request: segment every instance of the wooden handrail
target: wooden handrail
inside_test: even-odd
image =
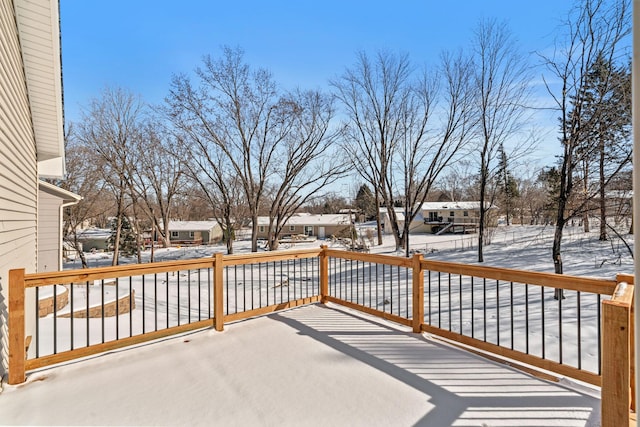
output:
[[[495,267],[490,267],[439,261],[426,260],[421,263],[423,269],[433,271],[506,281],[578,291],[607,295],[611,295],[614,291],[617,284],[617,280],[611,280],[571,276],[552,273],[537,272]]]
[[[371,254],[365,253],[331,249],[326,249],[325,251],[328,257],[332,257],[357,261],[361,261],[381,264],[412,268],[413,262],[411,258],[401,257],[389,255],[377,254]]]
[[[27,288],[51,285],[73,283],[79,283],[89,281],[149,274],[170,272],[180,270],[204,268],[209,268],[214,266],[214,258],[199,258],[201,259],[174,261],[167,261],[154,263],[136,264],[131,264],[84,269],[66,270],[53,272],[26,274],[24,285]]]

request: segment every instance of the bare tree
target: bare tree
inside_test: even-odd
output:
[[[60,182],[61,187],[84,197],[78,203],[65,209],[64,215],[63,238],[78,254],[83,268],[88,268],[87,260],[82,249],[82,245],[78,238],[78,232],[88,223],[94,220],[100,213],[109,212],[112,207],[112,203],[104,190],[104,183],[96,173],[96,167],[100,164],[100,160],[96,154],[77,140],[74,131],[75,127],[71,122],[67,127],[67,132],[65,136],[65,149],[66,171],[65,179]]]
[[[252,226],[252,251],[257,251],[258,216],[266,200],[268,189],[279,189],[272,201],[279,205],[271,210],[274,219],[278,212],[288,212],[308,196],[302,195],[313,191],[315,181],[330,183],[335,172],[319,167],[334,163],[320,163],[331,142],[326,136],[327,126],[332,114],[328,101],[317,93],[295,94],[284,94],[279,91],[270,73],[262,69],[252,72],[249,66],[243,62],[243,51],[226,47],[220,60],[205,57],[203,67],[196,70],[200,85],[197,89],[186,76],[176,76],[173,80],[166,110],[175,127],[204,151],[215,149],[222,167],[227,168],[241,183]]]
[[[235,239],[235,231],[244,224],[244,220],[251,214],[248,210],[242,181],[236,174],[234,169],[230,166],[225,153],[215,144],[211,144],[209,140],[199,138],[197,134],[193,134],[185,139],[191,147],[185,160],[190,164],[185,170],[190,181],[197,187],[199,191],[194,192],[204,199],[209,207],[211,216],[215,218],[223,232],[223,239],[226,244],[228,254],[233,254],[233,243]]]
[[[83,113],[83,117],[78,129],[78,139],[101,158],[97,172],[114,197],[116,208],[116,220],[114,242],[113,266],[118,264],[120,237],[123,217],[127,214],[127,208],[131,204],[132,188],[131,174],[134,142],[139,135],[139,121],[142,113],[143,105],[139,99],[124,89],[117,89],[107,88],[101,93],[101,98],[92,100],[89,109]]]
[[[163,247],[170,246],[169,224],[173,210],[174,200],[184,183],[184,171],[185,147],[168,132],[159,126],[159,119],[155,118],[141,125],[139,137],[134,139],[132,145],[132,172],[131,176],[134,191],[152,225],[153,230],[157,230],[163,239]]]
[[[343,146],[353,167],[360,177],[374,188],[377,202],[379,196],[387,208],[397,249],[405,248],[409,254],[408,244],[410,224],[417,214],[440,173],[449,165],[465,142],[473,125],[471,115],[470,64],[463,56],[443,55],[442,74],[415,73],[407,56],[379,51],[372,61],[365,53],[361,51],[353,68],[347,68],[343,75],[331,83],[345,108],[349,121],[346,129]],[[404,207],[403,225],[393,207],[399,197]],[[434,111],[440,115],[440,123],[434,123]]]
[[[274,183],[270,192],[269,226],[267,241],[270,251],[278,248],[278,239],[284,226],[290,217],[313,197],[321,197],[327,193],[326,189],[346,172],[346,162],[334,155],[334,147],[337,133],[328,131],[334,112],[332,102],[330,98],[315,91],[295,91],[281,101],[292,109],[291,114],[293,120],[289,132],[283,142],[282,150],[278,151],[278,160],[274,169]]]
[[[620,61],[623,41],[630,33],[630,1],[586,0],[575,4],[565,24],[566,32],[566,39],[558,41],[556,51],[550,56],[542,56],[543,61],[552,77],[561,83],[557,88],[546,78],[547,87],[559,115],[560,127],[560,140],[563,149],[558,170],[558,187],[555,196],[556,215],[554,240],[552,251],[555,273],[563,274],[563,264],[561,254],[561,246],[564,227],[568,220],[584,209],[592,198],[585,197],[571,207],[571,202],[575,197],[575,184],[576,168],[581,162],[580,156],[584,150],[578,150],[592,126],[585,126],[585,99],[590,67],[600,55],[614,65]],[[606,105],[596,101],[593,108],[601,108]],[[599,117],[599,113],[591,110],[589,116]],[[562,297],[562,290],[556,290],[556,298]],[[613,171],[610,180],[617,174]]]
[[[478,243],[478,262],[483,262],[483,247],[485,242],[488,212],[493,202],[493,196],[496,192],[490,185],[494,180],[498,167],[500,147],[508,145],[521,131],[526,120],[529,91],[528,83],[529,77],[527,62],[520,53],[513,37],[506,24],[490,20],[481,22],[476,30],[473,45],[475,72],[474,78],[476,91],[476,106],[479,122],[477,136],[478,140],[480,213]],[[522,152],[529,145],[530,141],[522,140],[524,144],[512,149],[507,157],[515,157],[517,152]]]

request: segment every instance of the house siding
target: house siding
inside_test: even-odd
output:
[[[62,240],[60,225],[60,208],[63,202],[61,198],[47,193],[43,191],[39,191],[38,212],[38,234],[37,238],[38,258],[38,272],[51,271],[56,271],[60,269],[60,244]]]
[[[6,327],[8,292],[8,271],[14,268],[25,268],[28,273],[35,272],[37,267],[37,243],[36,239],[37,217],[37,166],[36,147],[26,86],[23,63],[14,10],[14,4],[12,0],[0,2],[0,328],[2,352],[2,364],[0,374],[6,373],[6,358],[7,340]],[[31,328],[30,322],[27,323],[27,334]],[[32,319],[31,313],[26,313],[27,319]]]

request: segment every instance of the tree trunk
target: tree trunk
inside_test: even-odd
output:
[[[74,248],[76,251],[81,260],[81,264],[83,269],[88,268],[88,264],[85,256],[83,250],[79,249],[80,248],[80,244],[77,237],[77,233],[74,232],[73,236],[74,240]]]
[[[122,221],[122,216],[124,215],[123,208],[124,203],[123,198],[123,192],[121,187],[117,202],[117,211],[116,234],[114,238],[114,250],[112,262],[112,266],[119,265],[119,247],[121,235]]]
[[[607,241],[606,218],[606,202],[605,195],[606,197],[605,186],[605,151],[604,137],[603,139],[601,135],[599,143],[599,177],[600,207],[600,230],[599,241]]]
[[[583,220],[582,218],[583,224],[584,232],[589,234],[590,230],[589,215],[588,211],[585,211],[583,214]]]
[[[258,217],[257,213],[252,213],[252,219],[251,240],[251,252],[257,252],[257,246],[258,226],[257,221]]]
[[[228,220],[226,226],[223,232],[225,234],[223,234],[225,241],[227,252],[227,254],[233,254],[233,228],[232,230],[231,225]]]
[[[566,223],[564,212],[566,203],[562,198],[559,202],[559,208],[558,210],[552,250],[552,256],[554,264],[554,270],[556,274],[563,274],[563,264],[561,256],[561,245],[564,227]],[[564,289],[556,288],[554,294],[554,299],[564,299],[563,290]]]
[[[378,244],[379,246],[383,244],[382,227],[380,213],[380,206],[379,193],[376,186],[375,194],[376,212],[377,235],[378,240]]]
[[[589,163],[586,161],[584,161],[585,175],[583,183],[583,192],[585,199],[588,198],[589,194],[588,178],[589,174]],[[585,205],[585,210],[583,214],[583,226],[585,234],[590,232],[589,215],[589,205],[588,201]]]
[[[119,247],[121,234],[122,218],[120,213],[117,217],[116,230],[116,234],[114,238],[114,251],[112,261],[112,266],[115,266],[119,264]]]
[[[478,250],[478,262],[484,262],[483,255],[484,236],[486,217],[485,201],[486,193],[487,177],[487,173],[483,154],[483,159],[481,167],[480,190],[480,214],[479,223]]]
[[[405,240],[404,245],[405,243],[405,251],[406,257],[409,258],[410,256],[410,243],[409,245],[410,234],[409,229],[410,231],[410,221],[408,221],[409,216],[407,211],[406,213],[405,211],[405,220],[403,230],[403,237]]]

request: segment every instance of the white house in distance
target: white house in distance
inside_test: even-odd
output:
[[[410,233],[436,233],[440,234],[450,232],[475,232],[478,226],[480,217],[480,201],[461,201],[459,202],[427,202],[423,203],[419,212],[413,220],[410,226]],[[387,208],[383,206],[380,210],[380,214],[385,234],[391,232],[390,219]],[[405,209],[397,206],[394,210],[400,227],[403,227],[405,219]]]
[[[219,242],[223,238],[222,230],[217,221],[184,221],[170,220],[168,228],[170,239],[172,245],[181,244],[187,245],[192,244],[211,244]]]
[[[0,124],[0,348],[1,355],[0,375],[6,373],[7,338],[6,321],[12,302],[8,292],[8,274],[11,269],[24,269],[28,273],[38,272],[38,229],[44,225],[39,223],[39,177],[61,179],[64,175],[64,153],[62,87],[60,53],[59,0],[9,0],[0,2],[0,109],[2,116]],[[35,304],[27,303],[26,322],[26,335],[32,335],[35,328]],[[36,297],[33,289],[26,289],[27,302]]]
[[[288,219],[282,230],[280,238],[290,235],[297,235],[314,236],[321,240],[333,235],[338,235],[347,232],[351,224],[352,219],[350,214],[320,214],[296,213]],[[268,216],[258,216],[258,238],[263,239],[267,238],[269,222]]]

